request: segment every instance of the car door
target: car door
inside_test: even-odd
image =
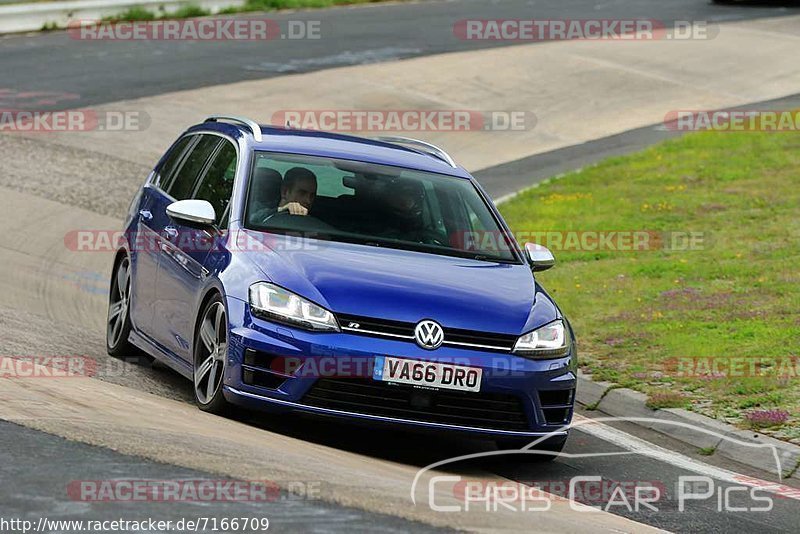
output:
[[[150,214],[152,218],[150,225],[158,242],[153,248],[156,254],[158,274],[155,278],[153,303],[153,316],[150,334],[154,341],[175,355],[180,355],[184,341],[176,335],[174,324],[180,319],[174,316],[181,313],[178,297],[194,285],[192,273],[185,269],[179,283],[188,289],[178,289],[169,287],[166,293],[162,291],[167,284],[159,283],[159,277],[164,275],[164,264],[165,256],[172,255],[171,262],[184,261],[190,269],[194,265],[184,256],[177,256],[174,244],[188,237],[178,235],[173,220],[167,215],[166,208],[174,202],[191,198],[195,187],[207,166],[212,155],[221,142],[221,137],[208,134],[194,134],[195,139],[179,166],[168,181],[152,194]]]
[[[205,279],[213,270],[208,267],[207,260],[211,251],[215,249],[221,235],[220,229],[227,223],[227,212],[232,193],[237,160],[236,146],[229,140],[214,135],[216,141],[193,186],[191,194],[181,193],[189,198],[207,200],[214,207],[217,223],[211,227],[200,227],[168,217],[162,233],[162,245],[160,249],[159,268],[156,285],[158,304],[155,314],[155,322],[158,333],[157,341],[181,358],[191,362],[190,348],[195,316],[195,305],[198,293]],[[197,149],[205,151],[211,144],[202,138],[196,145]],[[199,161],[203,154],[198,154]]]
[[[196,136],[184,136],[172,146],[161,164],[157,166],[149,182],[143,187],[136,206],[130,210],[135,223],[131,228],[134,233],[129,239],[129,246],[131,266],[131,287],[130,314],[132,323],[137,330],[147,336],[151,335],[152,320],[154,311],[155,293],[158,264],[158,245],[159,229],[155,227],[153,217],[154,204],[162,194],[161,187],[171,180],[191,147],[196,140]]]

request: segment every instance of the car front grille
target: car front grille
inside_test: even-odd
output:
[[[407,340],[413,342],[414,336],[415,323],[378,319],[352,315],[336,314],[342,330],[351,333],[372,336]],[[443,327],[444,335],[443,345],[459,348],[505,352],[511,352],[518,337],[514,335],[481,332]]]
[[[513,395],[493,393],[478,393],[440,390],[436,391],[366,379],[325,379],[317,381],[302,400],[305,405],[342,411],[410,420],[500,430],[527,431],[530,427],[520,398]]]

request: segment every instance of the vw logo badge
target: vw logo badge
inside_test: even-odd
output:
[[[444,333],[442,327],[437,322],[430,320],[423,320],[416,325],[414,332],[415,339],[417,344],[424,349],[433,350],[438,348],[444,342]]]

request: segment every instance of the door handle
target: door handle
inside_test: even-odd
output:
[[[143,209],[139,211],[139,215],[141,220],[148,221],[152,219],[152,213],[148,210]]]

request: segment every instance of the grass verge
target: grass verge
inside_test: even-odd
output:
[[[184,6],[172,13],[166,13],[161,6],[160,10],[155,11],[139,6],[135,6],[117,14],[103,18],[102,22],[112,23],[119,22],[150,21],[168,19],[181,19],[215,15],[231,15],[241,13],[271,11],[285,9],[303,9],[326,8],[350,5],[385,2],[391,0],[249,0],[242,6],[225,7],[215,12],[210,11],[191,3]],[[63,27],[54,22],[48,22],[42,25],[41,31],[45,32],[63,29]]]
[[[556,232],[542,235],[536,241],[553,248],[559,263],[538,277],[573,323],[579,339],[582,367],[596,378],[647,393],[653,406],[680,406],[748,428],[753,419],[776,422],[762,430],[779,438],[800,442],[800,187],[800,136],[796,133],[706,132],[684,136],[629,156],[613,158],[522,193],[499,207],[515,232]],[[657,245],[647,250],[610,250],[568,241],[568,236],[588,232],[628,231],[651,232]],[[684,232],[696,232],[694,246],[687,246]],[[769,417],[778,409],[788,411],[788,418]]]

